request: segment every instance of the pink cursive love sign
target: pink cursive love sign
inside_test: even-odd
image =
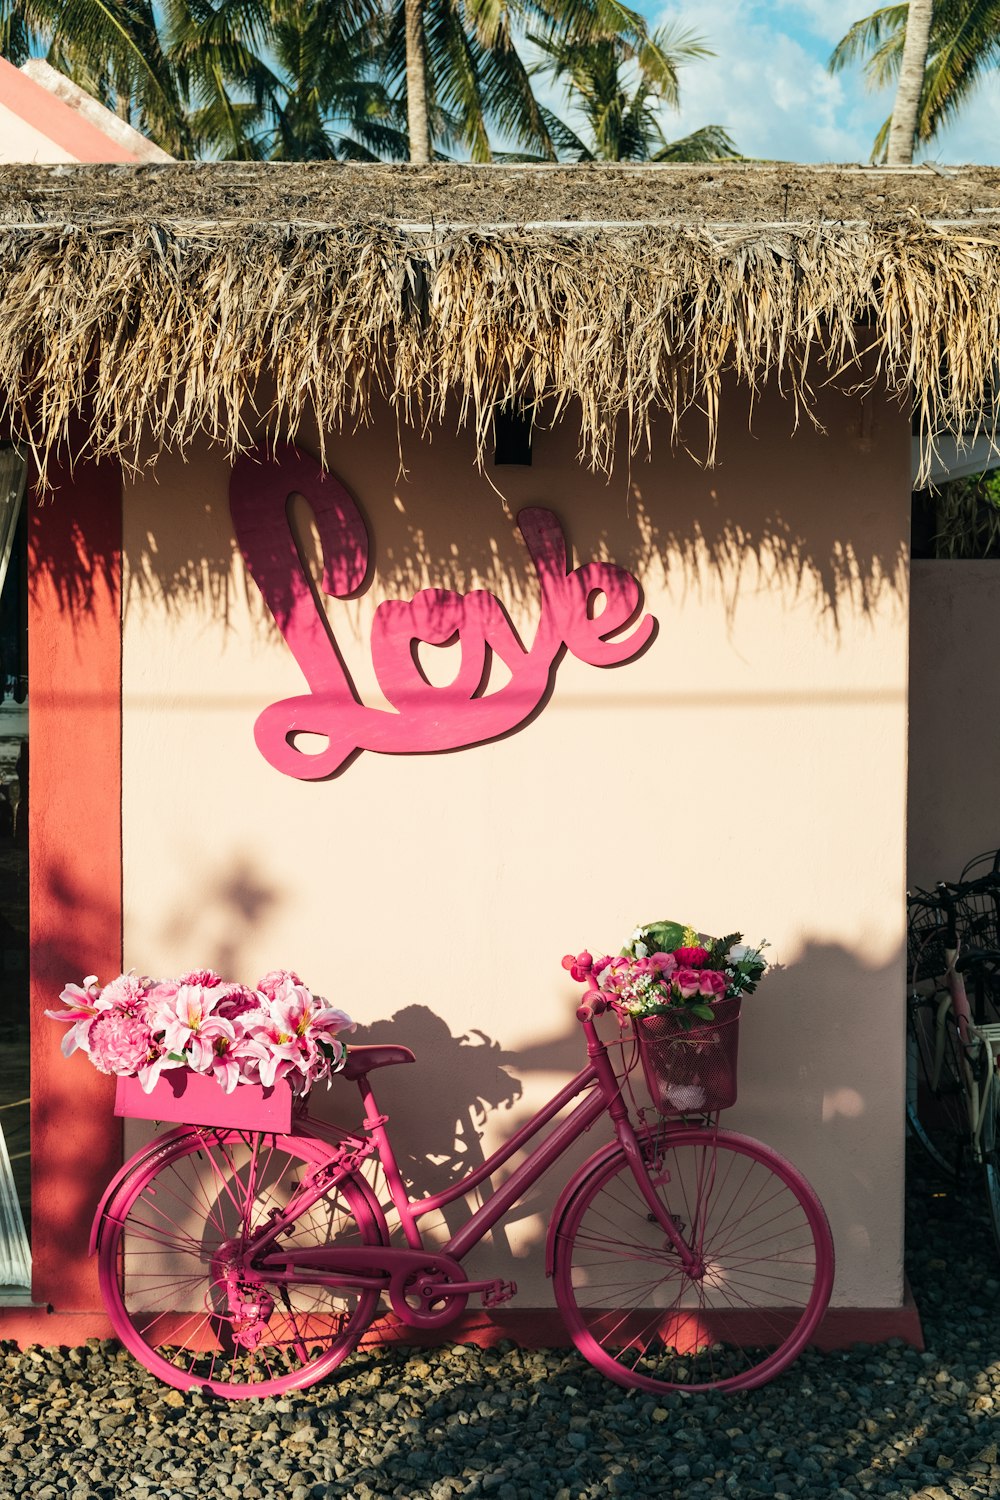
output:
[[[333,776],[359,750],[396,754],[431,753],[468,747],[502,736],[524,723],[544,702],[563,649],[593,666],[614,666],[635,658],[653,638],[656,622],[646,614],[625,639],[609,640],[639,617],[642,594],[637,580],[621,566],[594,562],[570,568],[566,541],[556,515],[538,506],[520,510],[516,521],[538,576],[542,614],[530,649],[524,646],[500,602],[486,590],[421,589],[412,599],[384,601],[373,613],[370,646],[375,676],[391,709],[374,708],[361,703],[307,575],[288,521],[288,497],[300,493],[311,507],[323,550],[322,592],[337,600],[354,596],[364,587],[369,565],[369,535],[357,505],[341,484],[315,461],[288,445],[278,448],[273,462],[242,456],[233,467],[229,501],[237,538],[248,567],[309,685],[310,692],[269,705],[257,719],[254,739],[271,766],[295,778],[311,780]],[[445,686],[434,686],[422,674],[416,654],[420,643],[441,646],[459,641],[462,661],[455,680]],[[487,689],[492,653],[505,663],[511,679],[491,694]],[[327,745],[314,754],[295,745],[297,734],[325,735]],[[595,618],[591,606],[598,595],[604,598],[604,609]]]

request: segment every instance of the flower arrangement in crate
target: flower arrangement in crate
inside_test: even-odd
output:
[[[616,1011],[632,1023],[651,1097],[661,1113],[712,1113],[735,1103],[739,1019],[742,997],[753,992],[768,966],[762,951],[766,944],[749,946],[738,931],[719,938],[707,937],[682,924],[662,920],[636,929],[621,954],[594,959],[587,951],[562,961],[573,977],[610,1001]]]
[[[209,969],[188,973],[175,980],[155,980],[126,972],[101,987],[96,976],[88,976],[81,986],[69,983],[59,996],[66,1009],[45,1014],[70,1025],[61,1047],[67,1057],[80,1048],[98,1070],[130,1082],[119,1086],[117,1113],[194,1121],[198,1109],[214,1117],[202,1123],[227,1123],[224,1096],[243,1095],[229,1112],[229,1123],[248,1123],[249,1089],[256,1104],[276,1092],[288,1118],[291,1096],[304,1095],[318,1080],[327,1080],[344,1065],[347,1050],[338,1033],[355,1029],[350,1017],[323,997],[313,993],[293,970],[274,970],[260,978],[255,989],[226,981]],[[139,1094],[150,1096],[145,1108]]]

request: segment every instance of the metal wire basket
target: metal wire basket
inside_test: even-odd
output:
[[[664,1115],[709,1114],[730,1107],[737,1098],[737,1071],[740,997],[733,997],[716,1002],[712,1021],[697,1020],[690,1026],[670,1014],[634,1018],[634,1028],[647,1085],[655,1108]]]

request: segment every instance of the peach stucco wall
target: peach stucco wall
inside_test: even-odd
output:
[[[982,852],[1000,845],[1000,709],[995,688],[997,620],[1000,616],[1000,564],[988,561],[921,561],[912,567],[908,881],[914,886],[931,887],[940,879],[957,879],[966,863]]]
[[[641,660],[607,671],[564,659],[549,703],[530,725],[499,742],[443,756],[362,756],[331,782],[298,782],[274,772],[254,747],[253,720],[269,702],[304,690],[295,660],[266,618],[234,547],[224,458],[204,450],[126,488],[123,725],[125,964],[169,974],[207,962],[245,980],[287,963],[366,1024],[366,1037],[411,1043],[420,1065],[385,1075],[383,1094],[412,1150],[414,1179],[430,1189],[512,1127],[579,1063],[573,986],[559,966],[567,950],[617,948],[637,921],[682,916],[704,930],[769,938],[777,968],[744,1011],[740,1099],[730,1121],[786,1151],[816,1184],[832,1219],[839,1261],[835,1301],[849,1307],[897,1306],[902,1295],[902,961],[907,640],[905,573],[909,443],[906,419],[875,402],[827,393],[821,409],[828,435],[804,427],[791,437],[789,408],[766,399],[752,421],[733,394],[717,469],[706,471],[662,442],[654,460],[606,482],[577,466],[571,428],[536,435],[533,467],[475,473],[469,436],[437,428],[431,442],[403,434],[404,478],[393,419],[329,442],[328,462],[359,502],[372,532],[376,572],[369,594],[328,608],[335,636],[363,695],[377,703],[366,632],[374,603],[428,585],[493,589],[528,640],[536,622],[534,581],[512,519],[525,503],[556,511],[581,562],[603,555],[636,571],[660,633]],[[525,1306],[549,1302],[538,1245],[559,1182],[554,1179],[470,1271],[516,1276]],[[356,1103],[339,1082],[328,1108],[350,1118]]]

